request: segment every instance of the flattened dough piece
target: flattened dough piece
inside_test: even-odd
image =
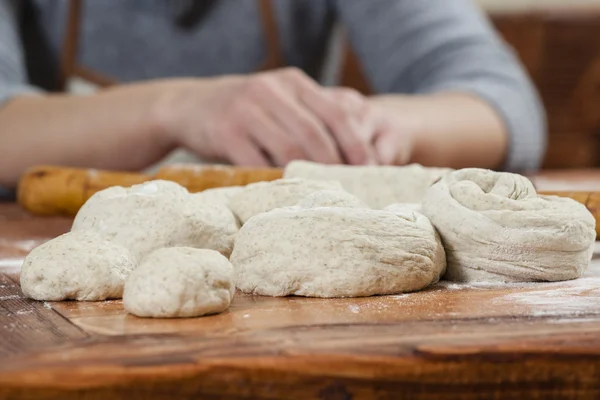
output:
[[[449,173],[451,169],[441,168],[427,168],[417,164],[402,166],[366,166],[326,165],[301,160],[289,163],[284,172],[284,178],[300,178],[316,180],[339,181],[344,189],[357,197],[370,207],[376,209],[381,209],[394,203],[420,203],[429,187],[439,179]]]
[[[247,185],[243,191],[232,198],[229,204],[230,208],[239,219],[242,224],[255,215],[273,210],[273,209],[294,206],[301,200],[308,195],[314,192],[324,190],[335,190],[344,191],[338,182],[308,180],[306,179],[280,179],[267,182],[260,182]]]
[[[168,318],[183,317],[195,317],[222,312],[228,308],[235,294],[235,286],[234,271],[230,262],[222,255],[216,251],[181,247],[158,249],[147,256],[136,270],[129,277],[126,282],[123,299],[125,310],[130,313],[142,317]]]
[[[105,240],[95,232],[69,232],[47,242],[33,249],[25,259],[21,271],[20,280],[22,291],[27,297],[38,300],[55,301],[69,300],[92,301],[121,298],[125,279],[136,266],[136,261],[129,251],[123,247]]]
[[[153,250],[165,247],[183,246],[216,250],[227,256],[232,252],[233,236],[238,231],[238,224],[234,215],[226,205],[206,202],[199,198],[190,195],[185,188],[174,182],[162,181],[152,181],[139,185],[135,185],[130,188],[114,187],[98,192],[87,201],[77,214],[72,227],[72,231],[90,230],[96,232],[106,239],[126,247],[139,261]]]
[[[498,281],[513,282],[536,281],[558,281],[578,278],[590,262],[595,241],[595,219],[583,205],[571,199],[552,196],[538,196],[531,182],[523,176],[480,169],[463,169],[453,173],[430,188],[424,200],[422,209],[437,229],[445,246],[448,262],[446,279],[456,281]]]
[[[390,294],[420,290],[433,283],[437,282],[445,267],[444,252],[433,227],[423,215],[407,210],[403,216],[379,210],[352,208],[321,207],[308,209],[292,208],[280,209],[258,215],[248,221],[238,232],[231,259],[236,271],[238,288],[245,292],[270,296],[296,295],[314,297],[353,297]]]

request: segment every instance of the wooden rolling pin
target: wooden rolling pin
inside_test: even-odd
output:
[[[282,177],[283,170],[275,168],[265,168],[261,169],[223,166],[172,165],[163,167],[153,176],[145,174],[59,167],[51,166],[39,166],[29,169],[21,178],[18,186],[17,201],[26,210],[33,214],[49,216],[53,215],[74,216],[80,208],[94,193],[112,186],[130,186],[154,179],[161,179],[174,181],[185,187],[191,192],[198,192],[211,188],[231,186],[241,186],[260,181],[274,180]]]
[[[155,176],[142,174],[44,166],[35,167],[27,171],[21,179],[17,195],[18,203],[26,210],[37,215],[55,215],[74,216],[82,205],[96,192],[115,185],[129,186],[153,179],[163,179],[177,182],[192,192],[197,192],[211,188],[231,186],[242,186],[250,183],[280,179],[284,171],[274,168],[256,169],[252,168],[221,166],[174,165],[162,167]],[[563,191],[545,192],[541,190],[540,194],[553,195],[571,198],[585,205],[594,216],[597,222],[600,221],[600,192],[581,192]],[[597,235],[600,239],[600,223],[596,224]]]

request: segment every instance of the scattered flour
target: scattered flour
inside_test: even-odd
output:
[[[360,308],[356,305],[350,305],[348,308],[351,312],[356,314],[360,312]]]

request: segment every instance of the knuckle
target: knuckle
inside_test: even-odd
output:
[[[333,107],[330,111],[330,117],[335,127],[339,129],[347,129],[351,124],[352,117],[350,113],[341,107]]]
[[[305,78],[305,74],[300,68],[294,67],[287,67],[283,69],[282,69],[281,73],[285,76],[291,79],[301,79]]]
[[[352,109],[357,109],[364,106],[363,96],[357,91],[349,88],[345,88],[340,90],[342,91],[338,94],[340,102],[346,107]]]
[[[272,83],[272,77],[265,75],[259,75],[249,80],[245,87],[244,94],[251,98],[256,98],[254,97],[262,95],[265,93],[270,91]]]
[[[320,130],[318,126],[316,126],[308,121],[300,120],[297,124],[298,133],[302,136],[311,140],[317,140],[320,136],[319,132]]]
[[[342,96],[349,99],[361,99],[362,95],[356,90],[352,88],[344,87],[343,88],[339,88],[337,91],[338,95]]]

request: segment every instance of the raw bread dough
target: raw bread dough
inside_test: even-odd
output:
[[[432,225],[423,215],[407,210],[403,216],[379,210],[352,208],[325,207],[304,209],[289,207],[275,210],[252,217],[238,232],[231,259],[236,271],[238,288],[245,292],[271,296],[297,295],[315,297],[354,297],[400,293],[419,290],[437,281],[445,269],[445,258],[443,249]]]
[[[192,197],[208,202],[214,202],[225,205],[228,205],[231,199],[235,196],[240,193],[244,190],[244,186],[232,186],[230,187],[225,187],[209,189],[196,193],[192,194]]]
[[[385,211],[390,211],[388,212],[396,213],[397,211],[402,213],[403,212],[407,210],[418,212],[421,212],[421,208],[422,208],[420,203],[394,203],[384,208]]]
[[[158,249],[147,256],[136,270],[134,270],[126,281],[123,299],[125,310],[130,313],[142,317],[170,318],[177,317],[195,317],[210,314],[220,313],[228,308],[235,294],[235,277],[232,265],[225,257],[216,251],[181,247]]]
[[[305,179],[279,179],[273,181],[263,182],[259,182],[247,185],[243,191],[232,198],[229,204],[230,208],[239,219],[242,224],[252,217],[258,214],[270,211],[277,208],[292,206],[296,204],[306,196],[314,192],[322,190],[337,190],[344,191],[338,182],[309,180]]]
[[[450,169],[440,168],[428,168],[415,164],[404,166],[363,166],[327,165],[304,161],[292,161],[285,169],[283,178],[302,178],[316,180],[339,181],[345,190],[356,196],[372,208],[381,209],[393,203],[420,203],[429,187],[437,180],[451,171]]]
[[[369,208],[359,198],[345,191],[339,190],[321,190],[309,194],[297,203],[298,208],[334,207],[363,208]]]
[[[92,301],[121,298],[125,279],[136,266],[136,260],[127,249],[116,244],[106,241],[96,233],[83,231],[66,233],[33,249],[25,259],[21,271],[20,279],[22,291],[27,297],[38,300],[55,301],[69,300]]]
[[[134,186],[130,188],[114,187],[95,193],[81,208],[74,221],[72,231],[90,230],[97,232],[106,239],[126,247],[139,260],[152,251],[164,247],[184,246],[217,250],[227,256],[232,252],[233,236],[239,228],[236,218],[226,205],[203,201],[200,197],[191,196],[185,188],[174,182],[157,180]]]
[[[446,279],[457,281],[557,281],[577,278],[583,273],[591,258],[595,241],[595,219],[583,205],[571,199],[552,196],[538,196],[531,182],[523,176],[480,169],[465,169],[454,172],[430,188],[423,203],[423,213],[428,216],[440,234],[446,250],[448,265]]]

